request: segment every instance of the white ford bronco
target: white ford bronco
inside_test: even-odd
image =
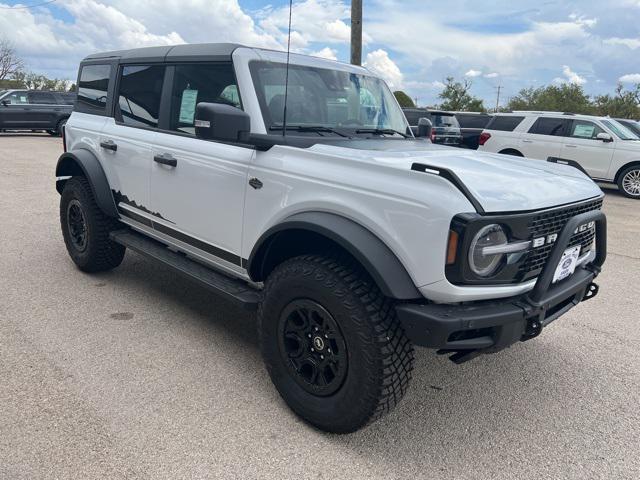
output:
[[[62,233],[71,258],[83,272],[105,271],[121,264],[126,248],[157,261],[228,299],[257,312],[260,346],[269,374],[285,402],[307,422],[328,432],[352,432],[390,410],[406,392],[413,364],[413,345],[434,348],[458,363],[537,337],[543,328],[583,300],[591,298],[599,291],[594,281],[606,257],[606,219],[601,211],[603,192],[585,175],[573,167],[431,145],[428,122],[421,121],[415,138],[387,84],[363,68],[306,56],[288,54],[228,44],[206,44],[146,48],[90,55],[79,66],[77,105],[64,130],[64,152],[56,167]]]

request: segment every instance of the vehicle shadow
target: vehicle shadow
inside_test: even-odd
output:
[[[537,455],[551,450],[555,437],[569,434],[576,446],[594,452],[592,432],[599,428],[598,413],[589,409],[603,392],[594,383],[607,376],[606,367],[590,364],[588,376],[584,369],[589,356],[580,357],[562,341],[562,337],[546,331],[535,341],[518,344],[498,354],[483,356],[459,366],[429,350],[417,348],[412,384],[405,398],[393,412],[360,431],[347,435],[326,434],[293,419],[293,414],[281,403],[282,413],[302,431],[295,433],[308,438],[321,438],[339,448],[348,449],[364,463],[388,462],[401,479],[404,469],[441,467],[438,475],[446,477],[445,472],[461,475],[459,459],[480,459],[484,462],[503,461],[506,454],[515,461],[531,452]],[[220,327],[242,346],[241,351],[259,363],[259,357],[255,315],[220,299],[207,290],[177,276],[171,270],[129,252],[121,268],[101,275],[117,277],[119,288],[130,289],[142,285],[152,298],[158,296],[187,310],[188,320],[218,336]],[[273,387],[267,381],[251,383],[256,395],[273,398],[273,392],[259,391]],[[263,367],[255,365],[254,373]],[[230,348],[230,355],[239,350]],[[265,412],[274,408],[265,405]]]

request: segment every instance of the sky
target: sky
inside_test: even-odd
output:
[[[403,89],[421,105],[435,105],[446,77],[472,80],[472,93],[484,100],[487,107],[495,107],[497,86],[501,87],[501,105],[524,87],[566,83],[580,83],[590,95],[612,93],[618,81],[630,86],[640,82],[640,0],[611,0],[545,1],[501,0],[480,2],[468,0],[364,0],[364,29],[363,63],[371,70],[384,78],[392,89]],[[101,51],[154,45],[209,42],[238,42],[246,45],[284,50],[287,42],[288,0],[60,0],[31,8],[18,8],[42,4],[47,0],[0,0],[0,36],[9,39],[30,70],[53,77],[75,79],[79,61],[88,54]],[[339,0],[294,0],[291,43],[292,51],[349,62],[350,2]]]

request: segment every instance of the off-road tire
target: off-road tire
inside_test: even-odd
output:
[[[79,269],[86,272],[97,272],[110,270],[120,265],[125,253],[125,247],[110,240],[109,233],[121,227],[118,221],[104,214],[95,201],[90,184],[85,177],[77,176],[70,179],[66,182],[61,196],[60,207],[60,222],[65,243],[70,256]],[[76,242],[72,237],[69,215],[70,204],[81,211],[84,218],[86,237],[84,248],[79,248]]]
[[[289,407],[305,421],[322,430],[335,433],[348,433],[357,430],[387,413],[400,401],[406,391],[410,381],[414,355],[413,348],[397,318],[393,301],[385,297],[363,269],[349,257],[338,255],[304,255],[285,261],[274,270],[265,282],[264,297],[258,312],[258,326],[261,350],[266,367],[276,388]],[[308,299],[321,305],[335,320],[344,338],[348,355],[346,374],[338,390],[327,396],[317,396],[302,388],[281,352],[279,339],[281,318],[289,304],[301,299]]]
[[[631,174],[636,178],[640,178],[640,165],[634,165],[629,167],[622,171],[618,177],[618,182],[617,182],[619,190],[623,195],[629,198],[640,199],[640,190],[637,194],[635,191],[629,191],[625,183],[625,179]],[[627,180],[629,182],[631,179]]]

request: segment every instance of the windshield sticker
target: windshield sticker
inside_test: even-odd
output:
[[[192,90],[188,89],[183,91],[180,110],[179,119],[179,123],[193,124],[195,115],[195,111],[198,93],[198,90]]]

